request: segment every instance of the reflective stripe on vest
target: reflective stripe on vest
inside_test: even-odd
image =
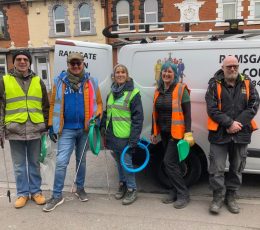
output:
[[[6,97],[5,120],[5,125],[11,122],[24,123],[28,120],[28,115],[33,123],[40,123],[44,122],[44,119],[42,109],[42,91],[40,83],[40,77],[36,76],[32,78],[28,91],[26,95],[21,87],[14,77],[10,75],[6,75],[3,77],[5,88]]]
[[[222,108],[221,99],[222,86],[220,82],[217,82],[217,95],[218,109],[221,111]],[[217,131],[219,124],[211,119],[212,118],[208,117],[208,130],[213,131]],[[250,87],[249,85],[250,81],[248,79],[244,79],[245,86],[246,90],[246,94],[247,102],[249,99],[250,92]],[[254,131],[258,129],[256,122],[252,119],[250,123],[251,123],[252,130]],[[241,78],[243,78],[245,77],[241,75]]]
[[[115,100],[113,95],[111,92],[109,95],[107,105],[107,112],[106,129],[108,126],[110,121],[112,121],[113,132],[116,137],[123,138],[127,138],[130,136],[131,130],[131,117],[130,104],[132,100],[137,93],[139,93],[139,91],[136,87],[133,91],[125,91],[123,96]]]
[[[173,138],[178,139],[182,139],[184,135],[185,129],[184,115],[183,113],[181,104],[182,100],[183,93],[185,88],[190,92],[186,85],[181,83],[178,83],[174,89],[172,93],[172,113],[171,130],[171,134]],[[156,90],[154,95],[153,110],[153,133],[156,137],[160,132],[160,129],[158,125],[158,114],[156,111],[155,107],[157,99],[159,95],[159,91],[157,90]]]

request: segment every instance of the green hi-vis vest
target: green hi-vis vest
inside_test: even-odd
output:
[[[110,93],[107,104],[107,112],[106,129],[111,119],[112,122],[113,132],[116,137],[121,138],[127,138],[130,136],[131,128],[131,116],[130,105],[131,101],[136,94],[139,93],[139,89],[135,89],[132,91],[125,91],[123,96],[115,100],[113,95],[114,94]]]
[[[40,77],[37,76],[32,78],[28,91],[27,96],[21,87],[14,77],[10,75],[6,75],[3,77],[5,88],[6,97],[5,120],[5,125],[11,122],[24,123],[28,120],[28,115],[33,123],[40,123],[44,122],[44,119],[42,109],[42,91],[40,83]]]

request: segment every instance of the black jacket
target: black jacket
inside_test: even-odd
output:
[[[120,138],[116,137],[113,133],[112,124],[110,121],[106,131],[106,142],[107,148],[112,150],[115,152],[121,153],[125,146],[129,144],[131,148],[132,147],[136,147],[137,144],[142,130],[143,121],[144,119],[141,98],[140,94],[139,93],[135,95],[130,104],[131,118],[131,130],[130,137],[128,138]],[[113,93],[113,94],[115,98],[119,98],[123,95],[124,91],[132,91],[134,88],[133,80],[132,79],[129,81],[127,81],[123,89],[120,93],[117,94]],[[107,113],[107,109],[103,114],[101,124],[101,128],[104,128],[106,125]]]
[[[257,91],[250,80],[250,92],[249,99],[247,102],[246,93],[244,79],[250,79],[246,76],[243,76],[239,74],[236,83],[234,87],[230,87],[225,83],[223,70],[220,70],[216,72],[214,77],[210,79],[207,92],[205,97],[207,106],[207,111],[208,115],[211,119],[219,124],[218,131],[209,131],[209,135],[208,138],[210,143],[222,144],[230,142],[233,140],[236,143],[247,144],[251,142],[252,126],[251,128],[250,122],[254,117],[258,111],[259,103],[259,96]],[[233,121],[237,121],[243,124],[242,130],[237,133],[233,134],[228,134],[226,130],[228,128],[232,125]],[[222,108],[221,111],[218,109],[217,98],[217,82],[220,82],[222,86],[221,97]]]

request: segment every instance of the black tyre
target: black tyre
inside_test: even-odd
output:
[[[199,179],[201,175],[201,164],[200,159],[196,153],[192,151],[191,152],[187,158],[182,164],[182,169],[185,182],[187,186],[190,186],[196,183]],[[167,188],[171,188],[171,187],[168,176],[166,175],[164,165],[161,158],[161,161],[156,163],[158,164],[157,171],[157,177],[159,181],[163,186]]]

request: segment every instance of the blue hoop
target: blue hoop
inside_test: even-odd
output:
[[[150,159],[150,153],[148,147],[148,146],[150,143],[149,141],[144,138],[143,138],[141,139],[140,139],[137,145],[139,147],[142,149],[144,149],[146,153],[146,158],[143,164],[139,167],[134,169],[132,168],[128,168],[125,163],[124,160],[125,155],[127,151],[130,147],[129,145],[126,146],[123,151],[121,155],[120,160],[121,164],[125,170],[131,173],[134,173],[139,172],[144,169],[147,165]],[[144,143],[141,142],[146,142],[146,146]]]

